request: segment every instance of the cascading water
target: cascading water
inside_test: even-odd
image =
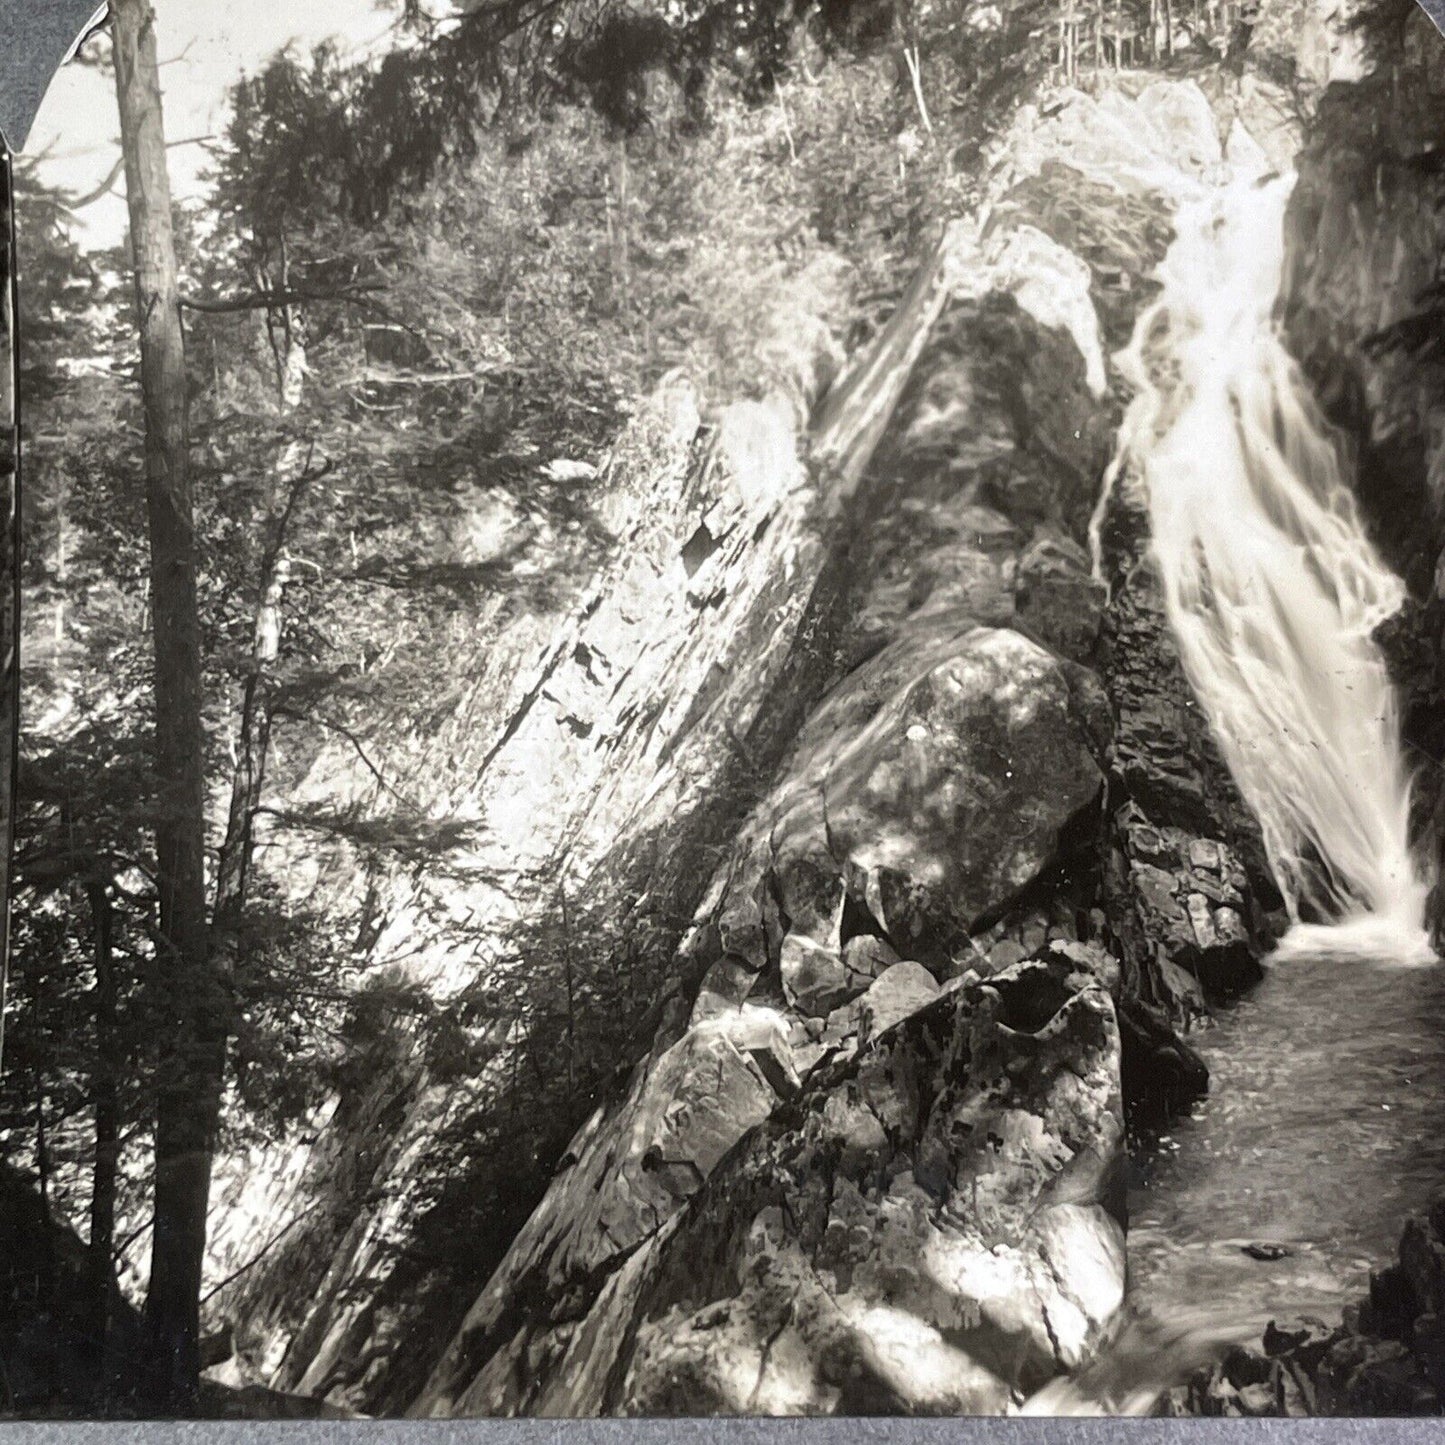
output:
[[[1402,753],[1395,695],[1371,633],[1405,599],[1402,585],[1378,558],[1360,522],[1340,453],[1271,319],[1284,261],[1283,218],[1293,176],[1262,176],[1251,166],[1228,183],[1183,204],[1177,219],[1177,237],[1157,275],[1163,291],[1140,319],[1129,347],[1116,360],[1137,391],[1125,419],[1117,467],[1137,468],[1147,489],[1154,548],[1169,617],[1187,675],[1213,726],[1232,774],[1260,823],[1269,859],[1295,925],[1280,948],[1283,956],[1324,951],[1373,954],[1400,963],[1432,959],[1422,927],[1427,887],[1408,844],[1410,780]]]
[[[1116,362],[1135,390],[1093,527],[1096,547],[1111,488],[1127,473],[1143,482],[1166,609],[1186,672],[1242,794],[1260,822],[1270,862],[1294,922],[1261,989],[1200,1040],[1219,1096],[1177,1127],[1178,1152],[1155,1155],[1131,1206],[1129,1308],[1111,1347],[1074,1380],[1056,1380],[1024,1405],[1024,1414],[1146,1414],[1164,1391],[1237,1340],[1257,1339],[1268,1319],[1301,1311],[1336,1314],[1390,1249],[1401,1219],[1445,1173],[1445,1144],[1435,1127],[1445,1066],[1445,980],[1439,971],[1412,972],[1410,985],[1382,987],[1370,968],[1338,965],[1433,962],[1422,924],[1428,886],[1408,842],[1410,779],[1402,752],[1396,699],[1372,632],[1404,599],[1403,587],[1370,545],[1358,515],[1343,458],[1272,321],[1284,263],[1284,214],[1294,177],[1273,175],[1244,139],[1229,177],[1181,199],[1174,242],[1156,276],[1162,288]]]

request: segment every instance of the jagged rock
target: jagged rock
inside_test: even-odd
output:
[[[1244,867],[1251,888],[1267,910],[1280,903],[1257,824],[1245,806],[1220,755],[1207,720],[1185,678],[1163,604],[1162,592],[1149,550],[1148,507],[1141,479],[1125,468],[1114,484],[1102,529],[1103,558],[1111,592],[1100,639],[1101,672],[1118,721],[1109,769],[1121,804],[1131,801],[1147,821],[1227,843]]]
[[[893,965],[875,980],[861,1000],[862,1041],[866,1042],[932,1002],[939,994],[939,984],[928,970],[916,962],[905,961]]]
[[[929,1006],[829,1083],[825,1103],[769,1125],[716,1182],[702,1211],[688,1218],[662,1251],[623,1388],[623,1408],[630,1413],[855,1413],[883,1408],[911,1413],[973,1413],[1004,1409],[1014,1389],[1076,1363],[1116,1307],[1122,1285],[1122,1233],[1104,1202],[1119,1140],[1118,1100],[1105,1061],[1116,1045],[1106,993],[1064,960],[1030,964]],[[699,1241],[738,1239],[736,1255],[709,1253],[706,1274],[686,1267]],[[914,1061],[919,1038],[935,1038],[938,1063],[919,1072]],[[1060,1156],[1054,1131],[1067,1116],[1070,1143]],[[1019,1199],[1035,1200],[1033,1223],[1022,1226]],[[768,1202],[781,1179],[788,1207]],[[921,1120],[911,1099],[920,1087],[925,1106]]]
[[[1113,925],[1126,964],[1132,964],[1146,985],[1139,993],[1177,1022],[1187,1024],[1204,1012],[1205,1000],[1231,996],[1259,979],[1263,940],[1244,922],[1257,914],[1247,874],[1228,845],[1178,828],[1153,826],[1136,804],[1129,803],[1116,814],[1114,824],[1119,852],[1112,874]]]
[[[897,952],[885,939],[871,934],[859,934],[849,939],[843,946],[843,961],[846,968],[852,973],[870,982],[899,961]]]
[[[1237,992],[1259,977],[1259,960],[1275,936],[1274,910],[1281,905],[1257,825],[1233,784],[1178,658],[1150,548],[1147,499],[1140,479],[1126,467],[1116,478],[1101,522],[1101,561],[1111,591],[1096,650],[1103,680],[1117,723],[1108,763],[1111,843],[1104,860],[1103,923],[1122,964],[1121,1008],[1126,1096],[1134,1123],[1153,1129],[1208,1089],[1208,1068],[1179,1035],[1207,1017],[1211,999]]]
[[[1209,1071],[1201,1056],[1180,1037],[1163,1013],[1138,999],[1124,999],[1119,1011],[1122,1046],[1122,1075],[1125,1097],[1129,1104],[1131,1123],[1155,1128],[1208,1092]]]
[[[1015,1388],[1030,1388],[1084,1358],[1123,1297],[1123,1252],[1118,1193],[1122,1124],[1117,1086],[1118,1038],[1110,996],[1090,969],[1103,960],[1058,956],[1024,963],[992,980],[968,983],[914,1011],[872,1045],[821,1068],[795,1102],[775,1108],[702,1188],[702,1195],[603,1271],[531,1299],[520,1315],[488,1291],[419,1402],[419,1413],[562,1413],[853,1412],[881,1408],[931,1412],[1003,1409]],[[531,1267],[554,1272],[560,1251],[549,1250]]]
[[[551,1244],[536,1261],[559,1284],[573,1271],[587,1272],[651,1234],[659,1216],[694,1194],[736,1139],[767,1116],[779,1099],[796,1091],[799,1083],[780,1018],[772,1011],[747,1004],[740,1009],[696,1025],[658,1059],[647,1076],[647,1087],[634,1091],[616,1113],[596,1115],[573,1143],[550,1211],[533,1219],[534,1232],[546,1231]],[[605,1118],[614,1128],[610,1136],[601,1128]]]
[[[1433,1220],[1423,1215],[1414,1215],[1405,1224],[1399,1251],[1399,1263],[1404,1281],[1409,1288],[1415,1313],[1436,1314],[1445,1312],[1445,1244]]]
[[[1400,1264],[1395,1262],[1380,1270],[1371,1272],[1368,1303],[1362,1326],[1369,1332],[1388,1338],[1402,1338],[1418,1308],[1412,1288]]]
[[[1117,995],[1121,980],[1121,972],[1117,960],[1099,943],[1057,938],[1048,943],[1047,955],[1053,959],[1065,960],[1075,968],[1091,976],[1113,996]]]
[[[1436,1309],[1445,1277],[1445,1201],[1442,1197],[1425,1214],[1411,1215],[1402,1234],[1398,1263],[1372,1277],[1369,1299],[1346,1309],[1338,1326],[1309,1318],[1268,1325],[1259,1347],[1234,1348],[1221,1363],[1195,1375],[1185,1387],[1171,1393],[1166,1412],[1178,1415],[1227,1413],[1250,1416],[1309,1416],[1438,1415],[1445,1406],[1445,1331]]]
[[[802,1014],[824,1018],[834,1009],[867,987],[867,981],[847,968],[835,947],[817,943],[807,937],[789,933],[782,941],[780,969],[783,990],[790,1006]]]
[[[1084,549],[1063,536],[1044,534],[1036,537],[1019,559],[1016,598],[1017,615],[1031,634],[1063,656],[1078,661],[1087,661],[1092,655],[1106,601],[1104,585],[1092,576],[1090,562]]]

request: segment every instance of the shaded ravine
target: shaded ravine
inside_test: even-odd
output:
[[[1254,993],[1221,1015],[1199,1043],[1211,1073],[1211,1097],[1137,1162],[1130,1212],[1128,1304],[1112,1345],[1076,1379],[1056,1381],[1028,1402],[1026,1414],[1149,1413],[1163,1393],[1232,1344],[1257,1337],[1272,1319],[1338,1315],[1391,1252],[1403,1216],[1426,1203],[1445,1176],[1445,1145],[1436,1126],[1445,1098],[1445,979],[1434,963],[1422,926],[1428,883],[1409,843],[1410,777],[1401,751],[1399,707],[1373,632],[1403,602],[1404,588],[1378,557],[1360,521],[1341,452],[1279,336],[1273,314],[1283,267],[1283,213],[1293,180],[1242,153],[1216,191],[1180,208],[1176,239],[1157,276],[1163,287],[1118,363],[1136,388],[1109,483],[1128,467],[1145,479],[1153,555],[1182,662],[1240,790],[1257,819],[1292,925]]]

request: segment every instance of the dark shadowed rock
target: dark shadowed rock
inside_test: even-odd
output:
[[[1090,560],[1083,548],[1066,537],[1045,532],[1034,539],[1019,558],[1016,591],[1016,609],[1020,620],[1031,634],[1062,656],[1085,663],[1092,657],[1106,601],[1104,584],[1092,577]]]
[[[1167,1415],[1302,1416],[1435,1416],[1445,1405],[1445,1331],[1440,1310],[1445,1285],[1445,1200],[1437,1200],[1428,1212],[1410,1216],[1402,1235],[1398,1261],[1372,1277],[1369,1298],[1345,1310],[1341,1323],[1332,1326],[1313,1318],[1271,1323],[1257,1346],[1234,1349],[1217,1365],[1200,1372],[1170,1394],[1160,1410]]]
[[[1117,722],[1109,763],[1110,845],[1106,851],[1102,902],[1106,928],[1124,971],[1121,1012],[1126,1095],[1134,1120],[1154,1126],[1207,1090],[1207,1066],[1179,1035],[1205,1018],[1211,1001],[1237,993],[1259,978],[1259,960],[1277,934],[1280,899],[1257,827],[1229,774],[1179,661],[1149,550],[1147,507],[1140,480],[1126,470],[1118,477],[1103,519],[1101,553],[1111,590],[1098,646],[1103,679]]]
[[[1137,806],[1129,803],[1115,817],[1114,824],[1126,871],[1120,890],[1127,913],[1114,921],[1127,957],[1152,952],[1160,984],[1170,992],[1154,1002],[1191,1011],[1197,1000],[1232,996],[1259,979],[1259,942],[1243,921],[1254,912],[1246,873],[1227,844],[1176,828],[1152,826]],[[1196,982],[1194,988],[1180,978],[1181,973]]]

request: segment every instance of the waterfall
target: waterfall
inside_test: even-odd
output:
[[[1263,175],[1259,166],[1238,167],[1229,181],[1183,200],[1174,241],[1156,276],[1163,290],[1137,322],[1132,342],[1115,360],[1137,391],[1123,423],[1118,456],[1106,486],[1125,468],[1141,477],[1147,494],[1156,562],[1183,665],[1241,791],[1260,823],[1269,860],[1294,924],[1280,948],[1284,954],[1325,950],[1420,962],[1432,957],[1422,929],[1427,886],[1407,840],[1411,779],[1402,754],[1397,700],[1371,633],[1404,599],[1403,585],[1378,557],[1359,519],[1343,456],[1278,334],[1273,315],[1284,263],[1283,218],[1294,177]]]

